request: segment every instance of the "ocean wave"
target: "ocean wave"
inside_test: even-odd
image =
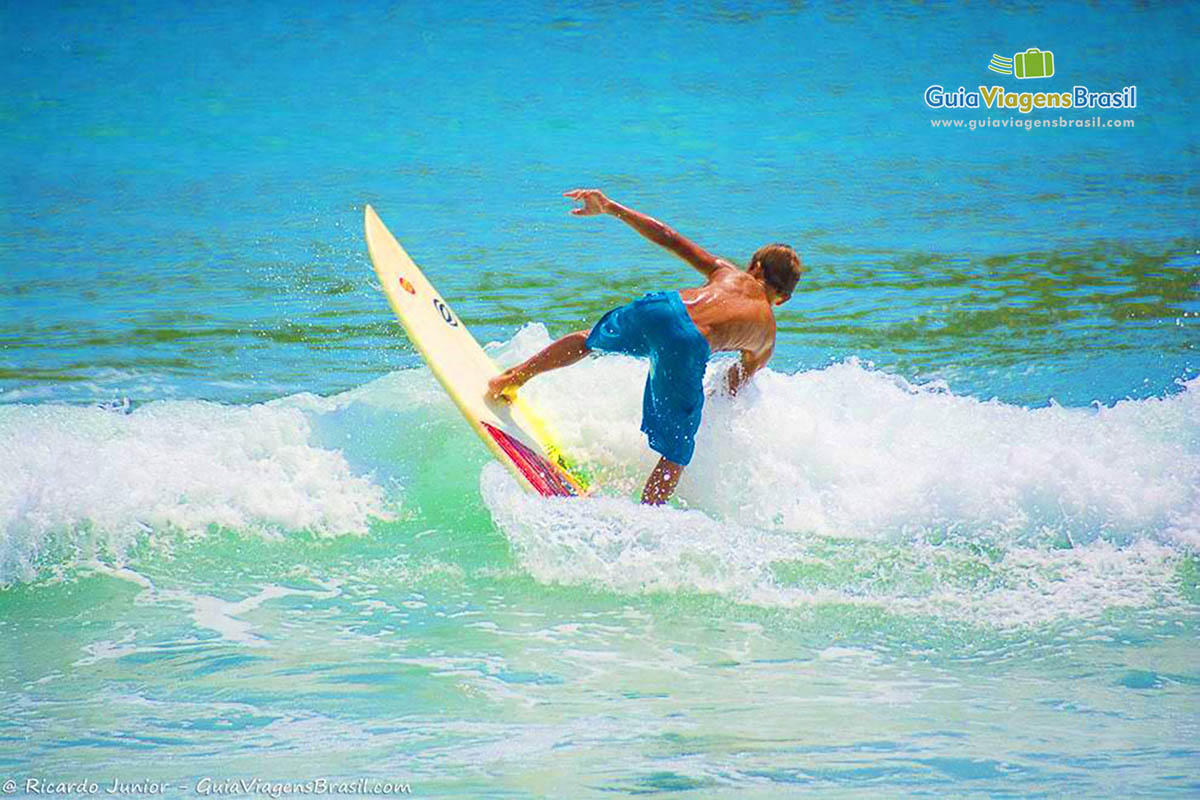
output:
[[[285,530],[307,530],[319,535],[366,532],[370,517],[387,514],[386,493],[367,476],[354,474],[341,452],[314,444],[312,420],[304,410],[282,404],[232,406],[196,401],[158,401],[122,414],[120,410],[56,405],[20,405],[0,407],[0,585],[32,577],[42,556],[53,549],[59,559],[105,555],[119,560],[144,534],[166,530],[198,536],[214,526],[273,535]]]
[[[1096,618],[1113,609],[1180,607],[1188,603],[1178,571],[1187,554],[1179,548],[1147,540],[1121,546],[1101,540],[1072,547],[984,546],[962,539],[937,544],[829,538],[816,534],[754,528],[686,509],[642,506],[627,498],[603,497],[586,502],[532,497],[497,464],[489,464],[481,476],[481,489],[494,521],[509,539],[521,567],[542,583],[599,588],[621,594],[686,593],[714,595],[736,603],[801,612],[842,607],[875,609],[906,617],[934,617],[1001,629],[1028,627],[1065,620]]]
[[[769,608],[868,607],[911,616],[933,616],[1004,628],[1095,617],[1115,608],[1155,608],[1189,603],[1181,575],[1200,549],[1200,388],[1194,380],[1169,397],[1119,402],[1112,406],[1028,408],[955,394],[944,384],[917,385],[853,359],[821,369],[762,373],[735,399],[718,394],[708,401],[694,459],[678,488],[679,508],[642,508],[632,500],[655,460],[638,429],[645,364],[619,356],[604,356],[532,381],[525,389],[561,436],[564,446],[599,471],[599,497],[585,503],[529,497],[495,464],[483,472],[480,489],[494,520],[509,539],[522,568],[543,582],[598,587],[619,593],[696,592]],[[493,351],[502,364],[515,361],[546,342],[545,331],[532,326]],[[712,387],[724,368],[716,363],[705,380]]]
[[[656,459],[638,428],[645,363],[619,356],[597,357],[537,379],[522,390],[541,408],[564,447],[590,469],[599,488],[599,498],[560,508],[535,498],[512,497],[485,481],[482,498],[474,493],[484,451],[426,369],[400,370],[330,398],[300,393],[270,403],[234,406],[199,401],[163,401],[113,410],[65,405],[0,405],[0,585],[29,579],[44,565],[68,565],[105,556],[117,564],[144,537],[203,536],[214,527],[276,537],[292,530],[323,536],[370,534],[373,519],[392,516],[401,502],[412,515],[423,509],[476,505],[516,546],[522,566],[541,579],[572,581],[606,573],[609,586],[624,592],[635,587],[605,571],[597,543],[611,540],[623,555],[613,564],[648,558],[649,569],[633,569],[645,587],[681,588],[759,599],[781,587],[779,564],[805,563],[815,542],[857,541],[859,547],[881,547],[878,564],[947,544],[985,548],[1009,570],[997,587],[1026,570],[1032,582],[1037,576],[1076,575],[1084,587],[1090,574],[1115,560],[1169,582],[1172,565],[1200,550],[1200,394],[1194,381],[1169,396],[1108,406],[1029,408],[955,394],[949,386],[915,384],[853,359],[818,369],[763,372],[736,398],[714,395],[705,410],[694,462],[688,467],[677,493],[684,508],[664,532],[657,528],[664,518],[629,504]],[[528,325],[508,341],[488,346],[500,363],[512,363],[550,341],[543,325]],[[858,602],[871,592],[855,587],[856,573],[842,555],[831,556],[842,578],[813,589]],[[1156,584],[1148,578],[1122,596],[1149,603]],[[643,532],[628,541],[597,534],[597,528]],[[702,531],[695,541],[670,539],[670,531]],[[715,386],[727,361],[714,363],[707,376]],[[651,550],[628,549],[631,543],[659,539]],[[1044,577],[1048,594],[1067,578]],[[570,551],[588,570],[561,558]],[[927,569],[927,561],[911,561],[911,570]]]
[[[677,494],[689,506],[720,520],[771,530],[803,531],[838,537],[927,540],[964,535],[1031,545],[1063,546],[1101,539],[1120,544],[1146,539],[1200,548],[1200,378],[1167,397],[1119,402],[1111,406],[1030,408],[955,394],[944,383],[915,384],[853,358],[824,368],[786,373],[765,369],[734,399],[719,393],[708,400],[693,462],[685,472]],[[534,380],[523,390],[540,406],[568,452],[596,465],[603,485],[627,494],[636,490],[656,460],[639,429],[645,363],[621,356],[603,356]],[[505,364],[549,341],[543,328],[529,326],[494,353]],[[705,381],[714,388],[730,362],[714,362]]]

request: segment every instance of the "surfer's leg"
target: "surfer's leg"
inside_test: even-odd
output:
[[[565,335],[522,363],[507,370],[489,381],[487,397],[494,401],[506,400],[505,393],[514,391],[532,378],[545,372],[574,364],[591,352],[586,343],[589,331],[585,330]]]
[[[667,501],[676,487],[681,477],[684,467],[662,456],[648,478],[642,494],[642,503],[650,505],[661,505]]]

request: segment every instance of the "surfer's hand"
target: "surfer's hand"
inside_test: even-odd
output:
[[[487,389],[484,397],[490,402],[500,404],[510,404],[515,396],[516,390],[520,384],[512,369],[505,371],[489,380]]]
[[[599,189],[576,189],[565,192],[563,196],[573,199],[583,204],[582,206],[571,210],[571,214],[579,216],[597,215],[606,213],[611,202]]]

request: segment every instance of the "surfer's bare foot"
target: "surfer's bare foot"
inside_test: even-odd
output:
[[[485,396],[489,401],[499,403],[511,403],[516,391],[524,382],[518,372],[514,369],[509,369],[488,381],[488,389]]]

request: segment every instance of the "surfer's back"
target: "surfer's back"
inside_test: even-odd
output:
[[[761,282],[749,274],[730,265],[714,271],[703,286],[681,290],[680,295],[694,324],[707,340],[713,351],[760,351],[773,345],[775,338],[775,320],[771,305]]]
[[[691,319],[708,341],[713,351],[734,350],[766,360],[774,347],[776,330],[773,306],[788,301],[803,270],[801,259],[789,245],[773,244],[759,249],[753,256],[749,267],[744,272],[725,259],[714,259],[703,286],[679,292]]]

